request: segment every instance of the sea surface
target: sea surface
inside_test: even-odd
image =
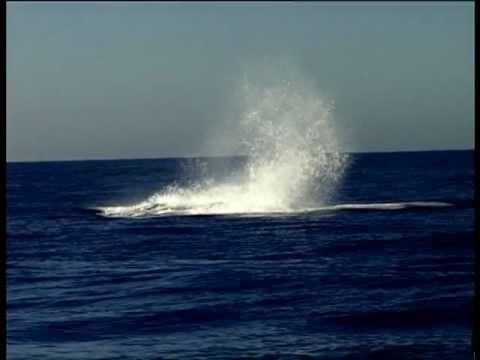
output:
[[[222,176],[243,163],[241,158],[223,158],[7,163],[7,354],[9,359],[409,359],[471,359],[471,337],[473,317],[474,151],[419,152],[351,154],[347,169],[324,204],[269,212],[253,206],[266,190],[246,201],[254,207],[235,207],[235,196],[209,203],[209,192],[191,185],[194,176]],[[231,188],[223,187],[214,194],[223,194]],[[170,186],[170,192],[152,200]],[[278,180],[287,182],[288,174]]]

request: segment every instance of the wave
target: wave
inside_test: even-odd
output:
[[[254,203],[250,206],[243,204],[218,203],[210,200],[207,193],[202,196],[196,198],[196,204],[187,204],[188,197],[170,196],[169,198],[156,195],[150,199],[140,204],[128,206],[99,207],[94,209],[100,215],[106,217],[150,217],[170,215],[258,215],[281,214],[295,214],[315,212],[358,211],[386,211],[410,209],[417,209],[442,208],[455,206],[453,203],[433,201],[394,202],[382,203],[359,203],[337,204],[317,207],[303,208],[292,208],[288,209],[271,207],[272,208],[257,208]]]

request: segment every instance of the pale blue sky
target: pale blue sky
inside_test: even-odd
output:
[[[161,157],[222,154],[221,148],[214,154],[204,148],[205,138],[224,122],[233,93],[233,85],[247,65],[259,59],[288,58],[327,95],[335,99],[337,108],[335,118],[343,132],[343,151],[384,151],[474,148],[474,2],[446,3],[329,3],[105,3],[15,3],[7,3],[7,157],[8,161]]]

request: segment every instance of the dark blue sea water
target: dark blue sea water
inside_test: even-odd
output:
[[[329,210],[246,216],[241,214],[188,216],[172,213],[163,216],[107,217],[92,209],[102,206],[137,203],[185,176],[185,159],[28,163],[9,163],[7,167],[7,347],[8,359],[270,359],[470,359],[473,303],[474,180],[473,151],[352,154],[349,166],[332,200],[333,204],[405,204],[397,207],[333,207]],[[226,171],[236,159],[203,159],[211,171]],[[450,206],[434,206],[444,202]]]

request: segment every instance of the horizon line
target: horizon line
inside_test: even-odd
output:
[[[242,155],[240,154],[236,155],[230,154],[232,155],[195,155],[155,157],[122,158],[100,158],[96,159],[88,158],[84,159],[42,160],[6,160],[6,163],[40,163],[63,162],[76,162],[99,161],[124,161],[147,160],[165,160],[184,159],[207,158],[231,158],[248,157],[248,155]],[[463,151],[475,151],[475,148],[466,148],[462,149],[440,149],[418,150],[398,150],[376,151],[341,151],[340,154],[376,154],[399,153],[431,152],[440,152]]]

